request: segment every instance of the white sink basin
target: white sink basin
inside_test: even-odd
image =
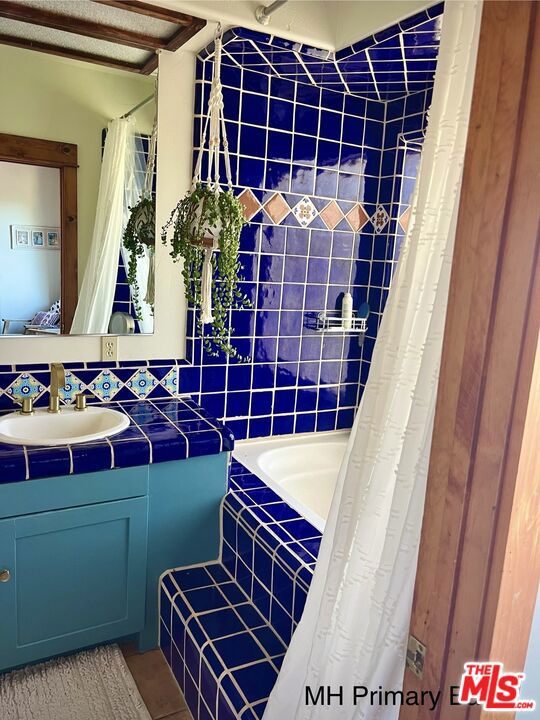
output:
[[[129,417],[115,410],[103,407],[91,406],[82,411],[77,411],[71,406],[62,408],[59,413],[50,413],[45,409],[36,410],[33,415],[26,416],[16,412],[0,417],[0,442],[19,445],[38,446],[51,446],[71,444],[99,440],[116,434],[126,429],[130,425]]]

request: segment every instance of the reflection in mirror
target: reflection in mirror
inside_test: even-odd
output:
[[[56,334],[60,333],[60,314],[57,310],[61,286],[60,231],[60,170],[56,168],[0,161],[0,264],[2,279],[0,284],[1,334],[37,334],[41,333]]]
[[[145,187],[153,202],[155,189],[153,169],[148,180],[146,170],[156,110],[154,78],[37,53],[25,49],[0,46],[0,64],[9,70],[0,75],[3,110],[0,119],[0,336],[94,333],[153,333],[153,250],[145,246],[140,256],[124,247],[123,236],[131,208],[140,200]],[[118,154],[118,135],[111,130],[116,123],[126,126],[123,162]],[[96,294],[96,289],[107,285],[107,293]],[[116,212],[111,212],[111,201],[116,201]],[[99,325],[87,319],[100,317]],[[106,244],[108,253],[98,252]],[[112,150],[107,160],[107,143]]]

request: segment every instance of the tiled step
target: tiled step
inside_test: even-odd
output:
[[[260,479],[234,460],[230,469],[229,491],[225,497],[222,509],[223,536],[220,562],[167,572],[161,581],[161,647],[183,692],[194,720],[256,720],[262,716],[292,634],[302,615],[321,540],[321,533],[289,506]]]
[[[161,587],[161,647],[185,698],[194,720],[255,720],[262,717],[266,702],[275,681],[287,647],[271,626],[223,565],[215,563],[204,566],[169,572],[163,577]]]

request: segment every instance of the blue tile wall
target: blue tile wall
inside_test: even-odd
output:
[[[222,81],[235,191],[243,202],[249,223],[241,233],[242,289],[252,301],[253,309],[232,310],[233,344],[252,360],[244,365],[223,356],[207,357],[195,332],[195,315],[188,310],[187,362],[172,360],[145,362],[72,364],[66,401],[71,403],[76,392],[89,391],[97,402],[188,393],[215,417],[224,419],[238,438],[350,428],[368,375],[375,340],[407,223],[434,79],[425,77],[421,89],[410,83],[403,92],[398,86],[416,62],[436,62],[442,3],[335,54],[239,28],[227,34]],[[26,366],[0,366],[0,409],[10,409],[26,394],[36,395],[38,406],[47,404],[48,367],[30,364]],[[352,292],[355,308],[367,301],[370,306],[368,329],[361,345],[356,335],[319,333],[312,328],[317,311],[339,309],[345,290]],[[195,99],[194,148],[198,149],[211,79],[213,47],[209,46],[198,59]],[[368,53],[374,69],[369,92],[352,86],[356,67],[350,66],[343,85],[331,78],[332,68],[315,69],[315,63],[338,63],[341,74],[359,53]],[[116,303],[121,303],[126,286],[120,281]],[[394,46],[399,39],[402,56],[398,59]],[[136,380],[139,368],[150,377]],[[295,64],[300,56],[309,73]]]
[[[242,28],[235,28],[227,32],[223,39],[223,64],[256,71],[267,76],[276,75],[282,78],[321,88],[356,95],[375,100],[387,101],[433,87],[434,75],[439,48],[444,4],[439,3],[336,52],[323,50],[263,33]],[[213,43],[200,55],[205,59],[213,56]],[[252,79],[249,87],[261,87],[265,82],[261,79]],[[334,95],[334,107],[340,103]],[[256,112],[253,107],[248,112]]]
[[[398,99],[383,102],[346,93],[293,80],[276,60],[281,54],[278,38],[269,57],[282,77],[261,72],[257,35],[238,28],[224,42],[235,62],[222,68],[226,122],[232,157],[234,189],[244,204],[248,223],[241,235],[242,289],[253,302],[253,308],[233,311],[230,318],[235,331],[232,341],[242,355],[250,354],[252,361],[244,366],[223,356],[207,358],[195,333],[195,313],[188,313],[188,347],[194,367],[180,373],[180,390],[194,395],[198,401],[227,422],[237,438],[350,428],[367,378],[375,340],[402,239],[411,190],[417,166],[411,159],[422,140],[432,86]],[[340,309],[343,292],[351,291],[355,309],[367,300],[371,309],[367,334],[360,345],[356,335],[317,333],[313,326],[317,311]],[[212,47],[198,61],[193,145],[197,154],[210,89]],[[207,162],[203,157],[203,178]]]

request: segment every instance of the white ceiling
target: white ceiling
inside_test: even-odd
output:
[[[336,50],[388,26],[426,7],[435,4],[436,0],[290,0],[274,14],[270,23],[266,28],[255,20],[255,11],[258,6],[271,4],[271,0],[145,0],[152,4],[166,7],[215,22],[221,22],[227,26],[241,26],[269,33],[273,33],[285,38],[308,43],[321,48]],[[198,45],[197,50],[205,46],[212,36],[215,26],[209,26],[193,39]]]

